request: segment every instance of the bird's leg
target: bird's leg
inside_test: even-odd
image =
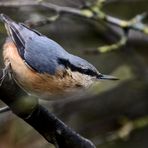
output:
[[[7,66],[6,65],[4,69],[2,69],[2,77],[0,79],[0,86],[1,86],[6,77],[9,73],[10,69],[10,62]]]

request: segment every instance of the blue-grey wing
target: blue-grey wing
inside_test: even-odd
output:
[[[6,28],[11,38],[15,44],[19,53],[19,54],[26,64],[28,64],[30,67],[38,72],[43,73],[48,73],[52,75],[57,71],[57,69],[64,70],[64,65],[58,65],[58,58],[60,57],[62,58],[67,57],[68,54],[59,44],[52,40],[46,37],[34,30],[29,29],[29,28],[24,25],[19,23],[19,24],[16,23],[8,17],[4,15],[1,15],[2,19],[4,22],[6,26]]]
[[[54,74],[56,73],[57,69],[63,70],[64,72],[65,68],[69,68],[73,71],[78,71],[81,73],[88,74],[86,75],[96,76],[99,74],[95,67],[85,60],[77,56],[70,54],[63,49],[59,44],[43,35],[37,33],[27,28],[23,28],[21,32],[25,35],[25,38],[23,39],[25,43],[24,55],[24,59],[27,64],[35,70],[41,73],[45,73]],[[24,30],[27,29],[26,31]],[[31,31],[30,33],[28,32]]]
[[[93,76],[97,76],[99,73],[94,66],[89,63],[85,60],[84,60],[79,57],[70,54],[63,49],[59,44],[52,40],[46,37],[34,30],[32,30],[24,25],[19,23],[20,24],[15,23],[15,22],[5,15],[1,15],[1,19],[3,20],[6,25],[7,31],[9,32],[10,36],[14,42],[17,47],[19,53],[22,58],[30,67],[38,72],[43,73],[48,73],[53,75],[58,70],[65,70],[65,68],[69,68],[73,71],[78,71],[85,74]]]
[[[52,75],[56,73],[57,69],[64,70],[65,65],[59,65],[58,60],[60,58],[64,58],[68,57],[68,54],[59,44],[52,40],[47,38],[48,37],[42,36],[33,36],[35,37],[31,39],[31,38],[26,42],[25,49],[24,58],[26,63],[31,67],[37,71],[41,73],[48,73]]]
[[[34,38],[32,39],[30,38],[26,43],[24,58],[28,65],[30,66],[37,71],[41,73],[45,73],[44,72],[51,74],[53,74],[58,70],[56,69],[65,70],[65,68],[69,68],[73,71],[78,71],[85,74],[94,76],[98,75],[98,72],[95,67],[85,60],[80,58],[80,57],[70,54],[63,49],[59,44],[52,40],[44,36],[34,36]]]

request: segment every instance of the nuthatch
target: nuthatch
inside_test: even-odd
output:
[[[9,71],[16,82],[22,88],[30,94],[34,94],[42,98],[48,98],[48,96],[66,93],[76,91],[82,88],[87,88],[97,81],[101,79],[116,80],[116,78],[112,76],[104,75],[98,72],[95,67],[85,60],[77,56],[71,54],[64,50],[59,44],[36,31],[29,28],[21,23],[17,23],[12,20],[7,16],[1,13],[1,19],[5,24],[9,37],[6,41],[4,45],[4,49],[3,54],[5,66],[9,67]]]

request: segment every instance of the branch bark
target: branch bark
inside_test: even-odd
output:
[[[53,4],[49,2],[39,1],[21,2],[21,3],[17,1],[14,1],[10,2],[0,2],[0,6],[3,7],[13,7],[30,6],[41,6],[57,12],[59,14],[65,14],[63,13],[75,15],[92,20],[96,21],[103,20],[108,23],[112,24],[124,29],[124,28],[129,29],[137,30],[146,34],[148,34],[148,26],[145,25],[142,21],[147,15],[146,13],[140,14],[139,14],[131,19],[126,21],[112,16],[110,16],[104,13],[101,9],[103,4],[101,2],[97,2],[96,4],[91,5],[86,8],[82,9],[73,8],[71,7],[61,6],[54,4]],[[106,1],[107,0],[104,0],[103,3]]]
[[[30,22],[32,21],[25,22],[30,26],[38,26],[53,22],[57,20],[60,16],[64,14],[68,14],[77,16],[90,20],[94,21],[98,23],[102,20],[107,23],[112,24],[121,28],[123,32],[123,35],[120,35],[120,40],[117,42],[110,45],[106,45],[102,47],[98,47],[97,50],[100,52],[105,52],[117,49],[125,45],[128,39],[128,33],[130,29],[132,29],[143,33],[148,34],[148,26],[143,23],[143,19],[147,17],[147,14],[145,13],[139,14],[131,19],[129,20],[124,20],[108,15],[102,11],[102,8],[105,2],[108,2],[105,0],[96,0],[96,2],[92,4],[87,5],[81,8],[82,9],[57,5],[49,2],[39,1],[21,2],[21,3],[17,1],[7,2],[0,2],[0,6],[7,7],[11,7],[30,6],[39,6],[47,8],[56,12],[58,14],[57,15],[51,18],[46,17],[48,18],[46,20],[42,20],[38,22]],[[126,31],[126,36],[125,34]]]
[[[90,141],[81,136],[75,132],[54,115],[47,110],[46,108],[39,104],[38,103],[37,99],[32,97],[16,97],[15,99],[16,94],[12,94],[12,91],[9,97],[9,93],[6,91],[10,91],[11,86],[13,89],[13,84],[10,84],[10,80],[6,78],[3,83],[4,84],[0,87],[0,91],[4,93],[0,93],[0,97],[3,102],[9,106],[13,113],[14,113],[22,119],[27,123],[29,124],[35,129],[49,142],[53,144],[57,148],[95,148],[94,144]],[[0,77],[2,77],[2,69],[0,72]],[[13,98],[9,98],[13,96],[15,97]],[[16,90],[13,92],[16,93]]]

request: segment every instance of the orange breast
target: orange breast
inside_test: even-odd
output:
[[[19,85],[28,92],[31,93],[43,96],[48,96],[52,94],[59,94],[76,90],[81,87],[89,87],[92,82],[89,76],[85,76],[77,72],[73,72],[69,69],[64,71],[58,71],[54,76],[47,74],[42,74],[38,73],[27,66],[23,60],[18,53],[17,49],[15,45],[12,41],[8,41],[4,44],[4,48],[3,55],[5,64],[6,66],[9,62],[11,65],[12,73],[14,78]]]

